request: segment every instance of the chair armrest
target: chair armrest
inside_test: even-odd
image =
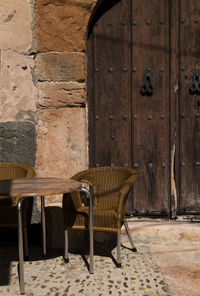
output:
[[[83,200],[83,197],[81,197],[81,192],[73,192],[69,193],[65,193],[63,196],[63,203],[68,211],[75,211],[83,207],[84,206],[88,206],[86,201],[86,205],[85,204]],[[85,183],[92,187],[93,191],[94,191],[95,186],[90,182],[88,180],[76,179],[77,180],[82,183]],[[85,193],[84,194],[83,192],[84,196],[86,196]],[[83,185],[82,187],[84,187]]]
[[[90,181],[82,179],[78,181],[82,182],[80,183],[85,183],[92,187],[93,191],[95,189],[95,185],[93,185]],[[84,186],[83,185],[83,187],[84,187]]]
[[[91,186],[92,190],[93,204],[94,206],[97,205],[97,201],[95,197],[96,195],[96,189],[95,185],[86,179],[85,178],[85,173],[82,177],[81,175],[81,173],[79,177],[77,177],[78,173],[75,177],[76,178],[72,177],[72,179],[74,179],[82,183],[85,183],[89,185],[90,188]]]

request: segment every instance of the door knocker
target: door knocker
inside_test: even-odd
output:
[[[200,95],[200,70],[196,67],[192,70],[193,74],[193,79],[192,84],[189,89],[189,93],[192,95]]]
[[[193,80],[192,84],[189,89],[189,93],[192,95],[197,95],[197,97],[196,97],[194,105],[195,109],[199,110],[200,108],[200,70],[196,67],[192,70],[193,74]]]
[[[144,73],[144,83],[142,87],[140,89],[140,94],[143,96],[152,96],[153,94],[154,88],[153,90],[152,82],[153,78],[153,74],[151,70],[152,69],[147,69]]]

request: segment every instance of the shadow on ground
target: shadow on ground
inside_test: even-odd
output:
[[[13,261],[18,261],[18,232],[16,228],[0,228],[0,235],[1,239],[0,244],[0,275],[1,273],[0,282],[0,286],[9,285],[11,265]],[[29,244],[29,257],[28,261],[36,261],[52,259],[64,255],[64,248],[54,249],[47,249],[47,255],[44,257],[42,249],[42,243],[41,224],[32,224],[29,230],[28,242]],[[87,259],[89,252],[89,233],[83,231],[77,230],[70,230],[69,233],[69,254],[80,254],[84,263],[89,271],[89,263]],[[98,256],[110,257],[115,265],[117,266],[116,259],[113,257],[112,252],[116,247],[117,243],[117,235],[114,233],[109,233],[96,232],[94,235],[94,254]]]

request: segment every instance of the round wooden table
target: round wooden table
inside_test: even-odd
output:
[[[92,196],[87,188],[82,187],[82,183],[78,181],[65,178],[39,178],[37,177],[33,178],[26,178],[12,179],[0,180],[0,195],[2,196],[19,197],[18,204],[18,238],[19,260],[19,275],[20,293],[24,295],[24,259],[23,240],[22,217],[22,213],[23,197],[41,196],[41,211],[43,239],[43,250],[45,256],[46,254],[46,237],[45,214],[45,196],[67,193],[67,192],[82,191],[86,193],[90,201],[89,219],[90,227],[90,273],[93,273],[93,256],[94,252],[93,243],[93,233]]]

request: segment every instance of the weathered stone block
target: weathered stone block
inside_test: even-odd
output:
[[[39,94],[38,103],[40,107],[49,108],[76,106],[83,106],[85,103],[85,84],[83,83],[71,82],[39,82],[38,84]]]
[[[1,49],[6,49],[8,48],[20,52],[27,52],[32,46],[32,32],[31,28],[32,20],[32,14],[31,1],[23,0],[11,0],[7,1],[1,1],[0,6],[1,4],[0,15],[0,28],[1,26],[0,33]]]
[[[40,109],[38,112],[38,120],[37,133],[38,137],[36,170],[38,176],[66,177],[70,177],[77,172],[86,168],[87,162],[86,141],[87,143],[86,120],[86,113],[85,108],[63,108],[58,109]],[[48,203],[55,199],[48,199]]]
[[[46,0],[37,0],[36,4],[35,17],[35,24],[36,38],[37,48],[39,52],[58,51],[83,51],[86,45],[85,43],[87,31],[87,27],[90,16],[93,8],[97,0],[73,0],[75,1],[57,0],[52,1]]]
[[[34,67],[34,62],[33,57],[28,56],[24,56],[15,52],[11,50],[2,50],[0,58],[0,103],[0,121],[15,121],[28,120],[34,122],[36,121],[36,106],[35,102],[36,92],[36,88],[33,82],[32,75],[31,73]]]
[[[81,53],[64,53],[53,52],[49,53],[38,54],[37,59],[37,73],[39,81],[72,81],[83,82],[85,79],[85,54]]]
[[[0,125],[0,162],[9,162],[24,163],[29,165],[33,167],[35,166],[36,152],[36,134],[35,125],[30,122],[2,122]]]

